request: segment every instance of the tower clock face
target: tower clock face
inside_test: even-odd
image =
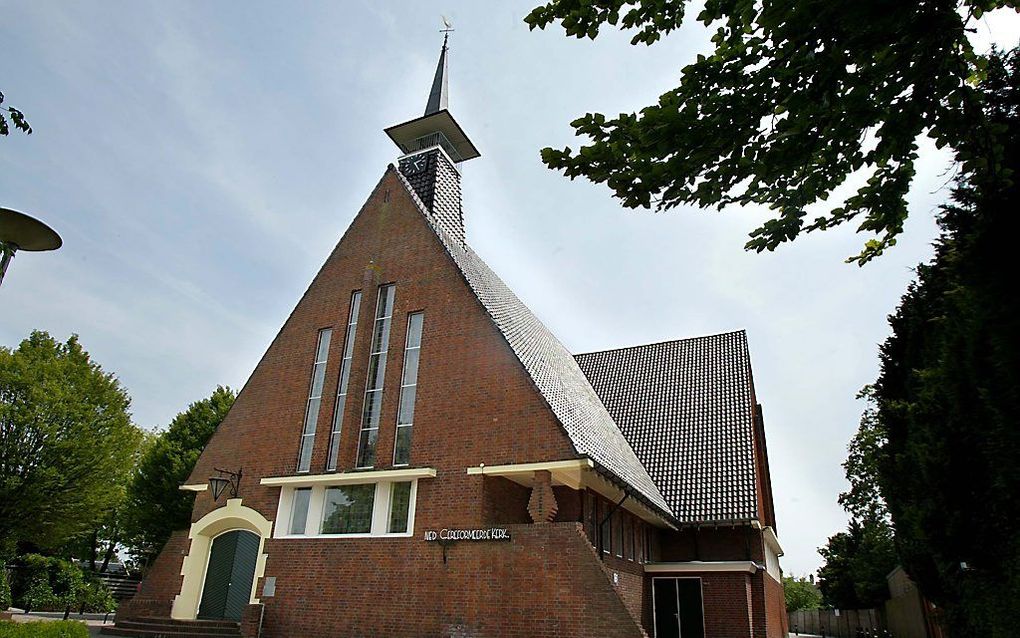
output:
[[[423,154],[421,155],[415,156],[406,160],[405,169],[405,173],[411,175],[420,173],[424,171],[428,168],[428,156]]]

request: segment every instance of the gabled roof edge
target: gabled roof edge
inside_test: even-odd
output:
[[[672,522],[677,520],[658,488],[637,457],[626,438],[607,411],[605,415],[629,450],[634,462],[647,482],[647,486],[643,489],[606,464],[602,459],[593,458],[590,452],[581,450],[563,419],[542,389],[534,375],[522,359],[490,310],[482,300],[451,248],[454,245],[468,251],[466,244],[449,236],[443,228],[434,222],[429,211],[408,181],[393,164],[389,164],[386,170],[394,173],[433,231],[463,279],[510,348],[522,366],[540,396],[560,423],[579,457],[589,457],[600,467],[615,477],[623,484],[630,487],[639,498],[668,517]],[[578,367],[578,371],[594,398],[604,410],[601,400]],[[570,361],[576,366],[574,358],[550,332],[549,334],[563,349]],[[535,321],[541,324],[536,316]]]

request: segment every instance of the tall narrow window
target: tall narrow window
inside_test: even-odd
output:
[[[611,552],[612,538],[612,520],[606,520],[607,508],[607,502],[599,499],[599,513],[597,519],[599,523],[600,527],[601,544],[603,553],[609,554]]]
[[[613,527],[613,544],[615,551],[615,555],[622,558],[624,554],[623,551],[624,540],[623,525],[623,512],[616,509],[613,514],[613,519],[612,523]]]
[[[389,518],[387,528],[387,533],[404,533],[408,531],[408,518],[410,503],[411,488],[412,486],[411,482],[391,483],[390,494],[390,505]]]
[[[409,463],[410,448],[415,406],[416,390],[423,323],[423,312],[417,312],[409,315],[405,346],[397,422],[393,465],[405,465]]]
[[[356,291],[352,295],[344,347],[333,418],[327,464],[327,470],[336,470],[341,431],[354,346],[361,299],[361,291]]]
[[[325,376],[327,356],[331,337],[332,329],[321,329],[318,334],[318,340],[312,372],[309,395],[306,405],[306,409],[303,432],[301,440],[298,464],[298,472],[309,472],[318,415]]]
[[[387,353],[394,300],[394,285],[390,284],[379,287],[367,377],[357,461],[357,467],[372,467],[375,463],[375,448],[378,432],[382,402]]]
[[[306,523],[311,493],[311,488],[300,488],[294,490],[292,506],[291,522],[289,532],[292,535],[305,535]]]

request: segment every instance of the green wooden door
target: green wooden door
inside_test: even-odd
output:
[[[260,537],[253,533],[241,530],[236,530],[221,535],[215,538],[212,544],[198,616],[202,619],[217,619],[240,620],[242,613],[250,598]]]

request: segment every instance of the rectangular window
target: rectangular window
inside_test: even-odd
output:
[[[305,534],[307,516],[311,493],[311,488],[300,488],[294,490],[292,506],[292,510],[289,533],[293,535],[301,535]]]
[[[372,517],[375,493],[375,484],[362,484],[336,487],[331,487],[326,490],[321,529],[321,534],[367,534],[371,532]]]
[[[377,440],[382,402],[387,353],[394,300],[394,285],[390,284],[379,287],[367,378],[357,462],[358,468],[373,467],[375,463],[375,445]]]
[[[327,328],[319,331],[315,357],[312,371],[309,395],[306,405],[303,433],[301,439],[297,472],[304,472],[309,471],[320,404],[325,377],[327,359],[332,330]]]
[[[585,496],[586,532],[590,542],[594,545],[597,541],[597,512],[596,508],[597,498],[592,492],[586,490]]]
[[[412,427],[413,427],[416,391],[423,324],[423,312],[417,312],[409,315],[405,345],[394,452],[393,465],[405,465],[409,463]]]
[[[408,531],[408,517],[411,499],[411,482],[400,482],[398,483],[392,483],[390,487],[390,506],[387,529],[387,533],[404,533]]]
[[[332,426],[327,464],[327,470],[332,471],[337,467],[340,438],[341,432],[354,347],[361,299],[361,291],[356,291],[352,295],[340,373]]]
[[[611,552],[612,534],[612,520],[605,520],[608,511],[607,502],[599,499],[599,512],[597,520],[600,528],[602,551],[607,554]]]
[[[623,512],[618,508],[613,513],[613,539],[614,543],[613,547],[616,551],[616,555],[621,558],[623,557]]]
[[[636,520],[632,517],[628,516],[627,523],[627,544],[628,542],[626,557],[631,561],[635,561],[636,549],[635,550],[636,540]]]

